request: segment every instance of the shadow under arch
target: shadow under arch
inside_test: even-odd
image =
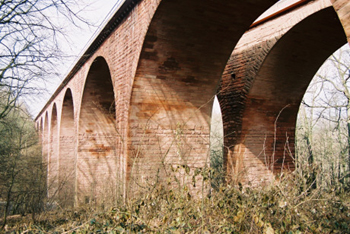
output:
[[[49,148],[49,124],[48,113],[47,110],[44,116],[42,128],[43,128],[42,133],[42,151],[43,163],[48,166],[48,162]]]
[[[181,0],[177,1],[161,1],[146,34],[134,80],[130,104],[128,139],[128,174],[127,178],[130,186],[134,184],[136,190],[146,186],[152,185],[168,176],[169,167],[186,165],[194,169],[208,166],[210,119],[213,99],[224,67],[236,43],[244,32],[259,15],[276,1],[269,0],[245,1],[196,1]]]
[[[48,195],[48,183],[49,167],[48,163],[49,157],[49,129],[48,131],[49,126],[48,113],[46,110],[46,112],[42,118],[42,138],[41,142],[42,146],[42,163],[44,164],[44,168],[46,168],[46,180],[45,185],[47,189],[46,194],[47,197]]]
[[[57,198],[56,196],[59,188],[58,187],[58,164],[59,146],[58,148],[59,143],[59,139],[58,134],[59,136],[58,127],[58,119],[57,106],[55,102],[52,107],[51,117],[50,132],[49,154],[48,165],[48,194],[49,198]]]
[[[38,130],[39,136],[39,144],[42,145],[43,139],[44,123],[43,117],[41,117],[38,124],[39,124],[39,130],[38,128],[39,132]]]
[[[46,111],[45,116],[43,122],[44,120],[43,127],[43,133],[42,131],[43,137],[43,142],[42,142],[44,146],[43,147],[42,153],[44,158],[43,159],[46,164],[48,162],[49,144],[49,122],[48,111]]]
[[[337,49],[346,42],[346,37],[342,26],[333,7],[328,7],[309,16],[289,30],[272,48],[266,56],[258,72],[251,83],[245,87],[248,91],[243,101],[243,106],[238,125],[234,128],[238,134],[231,143],[225,140],[225,144],[234,145],[231,149],[234,174],[240,180],[246,183],[254,181],[253,183],[260,183],[265,180],[270,180],[273,175],[281,172],[285,169],[290,170],[294,169],[293,157],[294,153],[294,140],[296,120],[301,100],[312,78],[324,61]],[[230,162],[230,156],[226,154],[226,163]]]
[[[76,137],[74,115],[74,104],[72,92],[70,88],[68,88],[65,93],[62,106],[60,129],[59,150],[58,173],[59,194],[60,205],[64,207],[70,206],[74,205],[75,190],[76,166]]]
[[[89,203],[93,202],[104,203],[111,201],[116,198],[116,190],[117,176],[119,172],[119,159],[116,147],[117,139],[117,135],[115,125],[115,99],[113,86],[110,71],[106,60],[102,57],[97,57],[93,62],[88,73],[85,83],[82,99],[79,121],[79,127],[76,177],[77,181],[77,202],[80,203],[84,202]]]

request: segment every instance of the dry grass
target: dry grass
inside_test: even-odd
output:
[[[201,198],[192,198],[186,186],[175,191],[160,185],[151,191],[136,198],[129,199],[125,204],[117,204],[110,208],[83,207],[73,210],[59,210],[42,214],[34,224],[29,217],[23,217],[19,219],[10,220],[5,230],[9,233],[123,233],[350,233],[350,190],[345,186],[323,190],[314,187],[312,182],[294,172],[283,176],[273,184],[259,188],[242,188],[242,186],[222,186]]]

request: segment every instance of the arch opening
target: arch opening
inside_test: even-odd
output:
[[[277,41],[265,56],[259,70],[245,85],[243,95],[238,106],[241,106],[237,115],[239,119],[235,119],[236,126],[230,128],[226,127],[231,132],[225,132],[225,136],[235,131],[234,136],[225,138],[225,145],[230,146],[225,158],[225,164],[232,168],[234,179],[249,184],[257,185],[271,180],[275,175],[287,170],[295,169],[294,159],[295,129],[298,110],[305,91],[312,78],[325,59],[347,41],[341,24],[333,8],[327,7],[307,17],[294,26]]]
[[[59,153],[59,183],[60,187],[59,196],[60,204],[65,207],[74,205],[75,187],[76,169],[76,137],[74,115],[74,109],[73,98],[72,94],[71,89],[68,88],[65,94],[62,107],[59,145],[60,150]]]
[[[39,132],[38,130],[39,136],[39,144],[42,145],[43,141],[43,135],[44,127],[43,123],[44,125],[43,117],[41,117],[38,124],[39,124],[39,130],[38,128]]]
[[[48,193],[49,198],[55,198],[57,199],[56,195],[59,190],[58,177],[58,163],[59,147],[58,136],[59,132],[58,131],[58,119],[57,108],[56,103],[54,103],[52,109],[51,115],[50,132],[50,141],[48,165]]]
[[[42,160],[47,169],[46,173],[47,179],[47,184],[48,182],[48,169],[49,151],[49,129],[48,131],[49,125],[48,116],[48,112],[46,112],[46,114],[44,116],[42,128],[43,128],[42,135]]]
[[[350,97],[347,92],[349,85],[348,81],[350,64],[350,45],[347,43],[329,57],[319,69],[309,85],[299,109],[297,122],[296,135],[296,159],[297,165],[301,172],[310,171],[313,178],[316,182],[314,186],[317,187],[329,188],[331,186],[338,186],[345,183],[347,173],[350,171],[349,135],[349,104]]]
[[[119,173],[119,159],[117,151],[118,147],[118,137],[115,126],[115,98],[111,75],[108,65],[104,58],[98,57],[93,62],[88,73],[83,93],[79,122],[79,130],[77,168],[77,194],[79,203],[83,202],[87,203],[99,201],[105,203],[113,200],[116,196],[117,182]]]
[[[224,172],[224,166],[223,168],[224,163],[223,156],[224,152],[223,147],[223,126],[222,115],[220,105],[216,96],[215,97],[213,104],[210,127],[210,166],[214,171],[212,180],[211,184],[213,188],[218,188],[223,181],[225,173]]]
[[[220,3],[212,1],[189,1],[181,0],[176,2],[162,1],[157,10],[148,29],[143,46],[134,80],[130,106],[128,141],[128,181],[134,183],[138,189],[138,184],[147,185],[171,177],[172,169],[176,170],[182,184],[186,184],[191,187],[191,191],[200,190],[198,184],[202,184],[199,177],[195,187],[192,182],[192,174],[198,169],[209,167],[210,162],[209,150],[210,120],[213,101],[222,72],[235,44],[256,18],[275,1],[235,2]],[[183,168],[190,168],[189,173]]]

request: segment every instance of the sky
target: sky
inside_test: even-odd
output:
[[[114,13],[116,10],[125,0],[79,0],[85,2],[90,2],[84,6],[80,6],[79,8],[83,8],[79,14],[79,15],[87,20],[95,26],[91,27],[85,24],[81,24],[81,28],[79,31],[75,28],[69,32],[69,37],[72,42],[72,44],[66,46],[67,51],[66,52],[74,54],[78,56],[80,53],[78,52],[84,52],[84,48],[90,45],[93,39],[99,32]]]
[[[76,10],[81,9],[79,15],[90,22],[95,26],[89,26],[81,23],[80,28],[68,28],[67,33],[68,31],[67,38],[62,45],[65,54],[69,55],[70,59],[68,59],[59,68],[59,78],[48,80],[44,83],[38,85],[44,87],[45,92],[39,96],[31,98],[28,98],[31,100],[26,100],[27,106],[33,117],[37,115],[60,84],[80,57],[98,34],[108,20],[125,0],[80,0]],[[257,20],[263,18],[267,15],[279,10],[282,7],[296,2],[296,0],[281,0],[261,15]],[[220,112],[220,109],[216,99],[215,101],[213,111],[216,112]]]
[[[75,10],[79,11],[79,15],[90,22],[92,24],[90,25],[80,23],[78,28],[70,26],[67,22],[59,22],[63,25],[67,25],[65,29],[67,31],[66,38],[61,38],[61,47],[67,59],[58,68],[59,73],[58,78],[46,80],[38,84],[39,87],[43,89],[43,92],[38,95],[24,98],[28,109],[32,116],[35,117],[43,107],[51,96],[55,91],[69,72],[76,62],[85,51],[98,33],[115,11],[125,0],[80,0],[78,5]],[[58,21],[63,19],[59,18]]]
[[[70,58],[65,61],[57,70],[59,71],[59,79],[54,79],[46,80],[46,82],[37,85],[42,86],[45,91],[38,96],[26,98],[27,107],[34,118],[43,107],[73,66],[93,40],[95,36],[97,36],[100,30],[103,26],[118,8],[125,0],[80,0],[78,3],[77,10],[82,9],[79,14],[82,17],[89,20],[96,27],[90,27],[81,23],[81,29],[73,28],[70,30],[68,29],[67,39],[61,39],[65,43],[61,45],[64,51]],[[268,14],[279,9],[280,3],[284,3],[288,4],[297,0],[281,0],[277,3],[261,16],[262,18],[266,13]],[[213,109],[216,110],[218,105],[216,102]]]

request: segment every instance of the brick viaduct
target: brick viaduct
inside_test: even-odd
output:
[[[262,13],[274,4],[276,0],[250,0],[240,1],[208,0],[126,0],[97,36],[35,119],[41,137],[44,160],[48,163],[48,196],[54,196],[57,190],[61,201],[68,205],[91,201],[97,198],[103,202],[119,196],[125,197],[136,188],[143,188],[164,180],[174,168],[185,184],[187,168],[193,174],[195,170],[209,165],[210,121],[214,94],[219,98],[223,118],[225,151],[224,164],[229,179],[246,183],[258,184],[271,179],[273,175],[284,170],[293,170],[294,139],[296,119],[300,102],[311,79],[326,58],[350,39],[350,0],[281,1],[284,11],[276,10],[260,20],[255,21]]]

